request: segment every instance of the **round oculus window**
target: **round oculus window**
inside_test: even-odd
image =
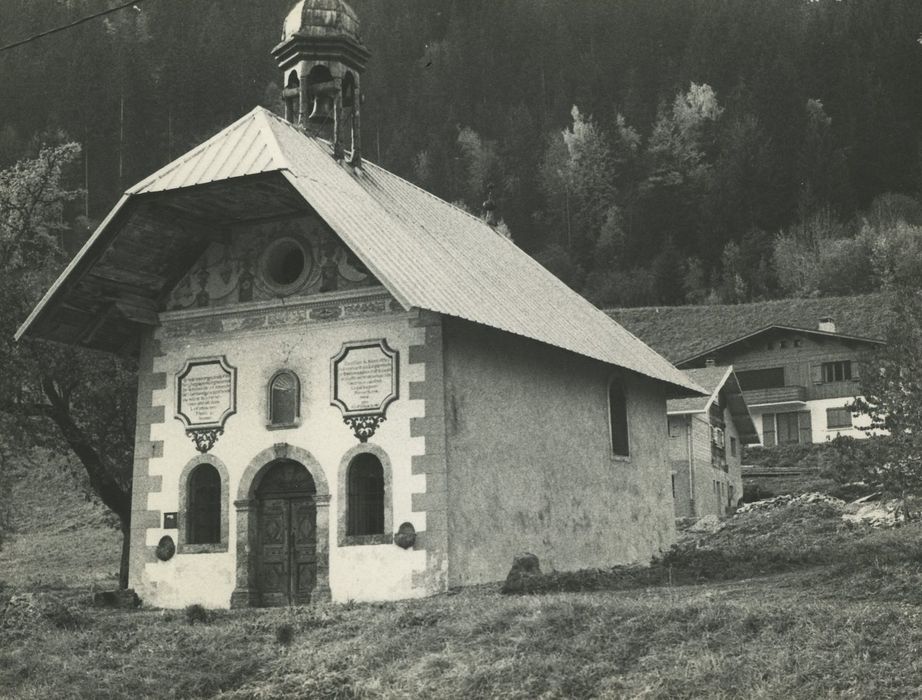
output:
[[[301,242],[293,238],[283,238],[273,241],[266,249],[262,258],[262,270],[264,279],[268,286],[274,291],[281,294],[288,294],[294,292],[302,286],[310,271],[311,265],[310,253]]]

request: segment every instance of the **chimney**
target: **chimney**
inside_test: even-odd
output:
[[[717,366],[716,365],[716,361],[714,357],[708,357],[705,362],[705,366],[709,368]]]
[[[482,206],[483,210],[483,219],[488,225],[495,228],[498,224],[496,209],[497,209],[494,197],[494,186],[491,182],[486,190],[488,190],[487,197]]]
[[[828,316],[820,319],[818,326],[818,330],[824,332],[833,333],[837,332],[836,324],[834,318]]]

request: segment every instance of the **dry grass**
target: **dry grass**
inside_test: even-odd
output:
[[[509,597],[490,585],[421,601],[386,604],[325,605],[291,609],[206,612],[191,623],[187,610],[95,610],[88,605],[95,548],[42,574],[29,567],[49,565],[44,558],[19,556],[15,573],[0,561],[0,607],[0,697],[5,698],[589,698],[744,698],[916,697],[922,684],[922,607],[922,525],[880,531],[843,526],[835,512],[821,505],[748,515],[735,520],[717,534],[691,539],[647,573],[612,570],[550,577],[571,587],[598,590]],[[92,540],[102,529],[79,527],[96,512],[72,503],[75,528],[44,526],[40,516],[18,538],[47,537],[50,557]],[[117,547],[100,559],[103,572],[112,568]],[[76,566],[72,585],[66,567]]]
[[[4,697],[231,697],[558,698],[581,697],[895,697],[915,694],[922,685],[922,663],[914,652],[922,642],[922,620],[918,607],[902,603],[853,602],[828,599],[790,575],[737,584],[507,598],[483,589],[411,603],[215,613],[210,624],[188,626],[181,612],[83,611],[91,621],[79,629],[46,628],[6,645],[0,635],[0,694]],[[279,643],[278,628],[291,627],[291,642]]]

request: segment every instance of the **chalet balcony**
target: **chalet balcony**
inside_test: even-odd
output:
[[[806,401],[806,388],[802,386],[786,386],[766,389],[756,389],[744,391],[743,395],[748,406],[796,403],[802,403]]]

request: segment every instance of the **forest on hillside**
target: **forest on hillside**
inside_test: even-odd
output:
[[[908,0],[353,0],[372,58],[364,83],[363,138],[367,157],[441,196],[478,213],[491,183],[503,219],[515,242],[589,299],[604,306],[722,302],[868,292],[896,277],[917,278],[921,270],[922,2]],[[126,188],[259,104],[279,110],[279,75],[268,51],[278,42],[282,20],[294,0],[142,0],[132,8],[0,54],[0,170],[37,153],[40,143],[74,141],[83,149],[67,177],[84,194],[67,207],[69,248],[81,240]],[[0,4],[0,46],[117,4],[112,0],[3,0]]]

